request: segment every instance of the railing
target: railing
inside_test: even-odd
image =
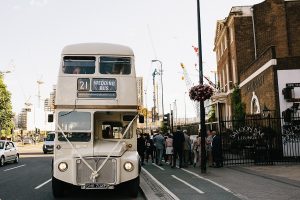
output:
[[[219,130],[222,140],[223,159],[224,165],[249,164],[272,164],[276,162],[300,162],[300,119],[298,115],[292,118],[291,122],[287,123],[281,118],[273,118],[269,116],[265,117],[262,116],[243,120],[236,120],[220,121],[220,125]]]

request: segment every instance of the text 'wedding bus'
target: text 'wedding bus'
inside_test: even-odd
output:
[[[136,132],[138,118],[142,123],[144,118],[138,115],[136,76],[134,64],[134,55],[132,50],[128,47],[114,44],[98,43],[87,43],[85,44],[76,44],[67,46],[63,49],[61,59],[56,92],[55,109],[53,116],[49,115],[48,120],[55,122],[56,134],[54,145],[52,188],[54,197],[63,197],[67,185],[79,186],[82,189],[114,189],[120,187],[125,187],[130,196],[138,196],[140,166],[139,157],[137,151],[137,137]]]

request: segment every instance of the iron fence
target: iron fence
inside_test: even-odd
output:
[[[222,144],[223,164],[226,165],[249,164],[264,165],[273,164],[276,162],[300,162],[300,116],[295,116],[288,120],[281,118],[275,118],[268,115],[267,117],[261,116],[252,116],[242,120],[234,120],[218,121],[216,130],[220,133],[222,140]]]

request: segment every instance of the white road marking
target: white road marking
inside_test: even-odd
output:
[[[239,199],[248,200],[250,199],[245,196],[241,194],[237,193],[236,193],[232,191],[228,188],[217,183],[212,180],[209,179],[201,176],[195,173],[185,169],[182,168],[180,169],[195,176],[201,179],[209,182],[219,187],[229,193],[230,193],[235,196],[239,198]]]
[[[25,164],[21,165],[20,165],[16,167],[10,168],[2,171],[8,171],[18,168],[26,166]]]
[[[192,185],[183,180],[179,178],[174,175],[171,175],[172,177],[183,183],[196,191],[201,194],[203,194],[205,193]]]
[[[51,181],[52,181],[52,178],[50,179],[36,187],[33,189],[39,189]]]
[[[151,179],[164,190],[175,200],[180,200],[177,196],[168,189],[154,177],[145,169],[143,167],[142,170],[151,178],[153,178]]]
[[[161,167],[154,163],[151,164],[153,165],[160,169],[164,171],[165,169]]]

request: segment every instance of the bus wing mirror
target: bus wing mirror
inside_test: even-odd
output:
[[[143,115],[139,115],[139,123],[144,123],[144,116]]]
[[[48,114],[48,122],[53,122],[53,114]]]

